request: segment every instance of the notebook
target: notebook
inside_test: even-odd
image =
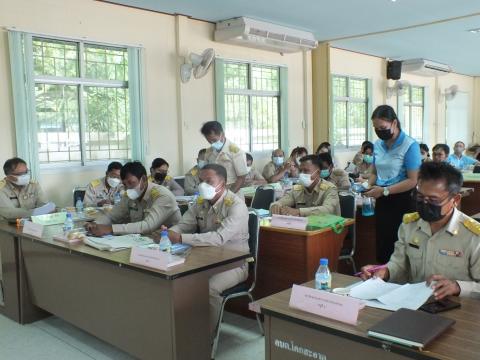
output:
[[[454,324],[456,321],[441,316],[415,310],[405,309],[402,308],[389,316],[369,329],[368,334],[369,336],[407,346],[416,348],[421,350],[425,347]]]

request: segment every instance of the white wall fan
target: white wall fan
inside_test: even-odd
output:
[[[190,53],[186,59],[185,63],[181,65],[180,70],[180,76],[182,83],[187,83],[191,78],[193,72],[194,79],[199,79],[207,74],[215,58],[215,52],[213,48],[208,48],[203,51],[201,55],[193,53]]]
[[[393,86],[389,87],[387,85],[387,97],[392,97],[393,95],[402,96],[405,94],[406,90],[410,84],[410,82],[405,80],[399,80],[395,82]]]

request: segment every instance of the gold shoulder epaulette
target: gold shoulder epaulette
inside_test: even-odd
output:
[[[159,196],[160,198],[160,191],[155,187],[154,187],[151,189],[150,196],[153,200],[156,200]]]
[[[154,182],[154,180],[152,176],[150,174],[147,178],[147,181],[150,182]]]
[[[320,185],[320,189],[323,191],[330,189],[330,188],[335,187],[335,185],[327,181],[323,181],[323,179]]]
[[[173,179],[172,178],[170,175],[168,175],[165,177],[165,181],[169,181]]]
[[[197,204],[200,205],[202,205],[204,201],[204,198],[202,196],[198,196],[197,200]]]
[[[233,153],[238,153],[240,149],[235,145],[233,144],[232,143],[229,147],[229,151]]]
[[[191,173],[192,176],[197,176],[198,172],[198,169],[197,168],[193,168],[190,173]]]
[[[472,232],[477,235],[480,235],[480,223],[475,220],[471,218],[466,218],[463,223],[466,228]]]
[[[0,182],[0,189],[4,188],[6,185],[6,180],[4,179],[3,178]]]
[[[413,212],[415,213],[410,213],[404,214],[403,219],[403,223],[408,224],[419,220],[420,218],[420,216],[418,212]]]
[[[296,191],[302,191],[303,189],[303,185],[297,184],[293,186],[293,190]]]
[[[232,197],[228,196],[226,196],[224,200],[224,202],[225,206],[229,207],[233,205],[234,201],[234,199]]]
[[[92,181],[90,182],[92,183],[90,183],[92,187],[96,187],[101,184],[101,180],[100,179],[96,179]]]

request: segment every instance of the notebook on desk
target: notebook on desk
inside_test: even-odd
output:
[[[402,308],[369,329],[368,334],[369,336],[384,340],[419,349],[422,349],[453,325],[456,321],[441,316],[427,313],[421,311],[405,309]]]

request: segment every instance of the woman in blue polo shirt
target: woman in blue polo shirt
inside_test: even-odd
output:
[[[376,198],[376,234],[377,260],[382,263],[387,263],[394,249],[394,243],[398,240],[397,233],[404,214],[413,211],[413,203],[410,195],[411,191],[417,184],[417,176],[421,163],[421,158],[419,144],[401,130],[401,125],[393,108],[387,105],[381,105],[375,109],[371,117],[378,139],[374,146],[374,156],[373,173],[369,181],[370,188],[364,195]]]

